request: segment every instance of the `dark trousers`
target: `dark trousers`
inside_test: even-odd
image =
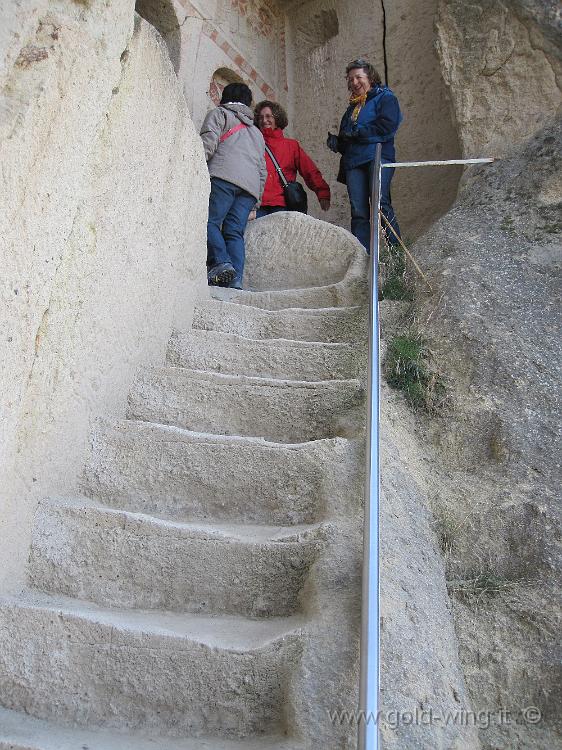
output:
[[[374,162],[372,161],[355,168],[346,171],[346,179],[351,208],[351,232],[358,239],[368,252],[370,252],[370,200],[372,180],[374,168]],[[382,212],[396,232],[400,237],[400,229],[391,202],[390,184],[394,173],[394,168],[381,169],[381,208]],[[396,238],[383,222],[387,241],[391,244],[397,244]]]
[[[260,218],[279,212],[288,210],[285,206],[263,206],[258,209],[256,214],[256,218]]]
[[[207,229],[207,265],[209,269],[221,263],[231,263],[236,271],[236,280],[241,281],[243,273],[245,257],[244,232],[247,224],[249,215],[256,203],[256,198],[237,186],[214,176],[211,180],[211,191],[209,199],[209,213]]]

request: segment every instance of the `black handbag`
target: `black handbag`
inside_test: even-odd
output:
[[[298,181],[288,182],[279,164],[273,154],[270,148],[266,146],[266,151],[270,157],[279,176],[283,189],[286,206],[287,210],[300,212],[306,214],[308,209],[308,199],[307,194],[303,187]]]
[[[347,185],[346,171],[344,167],[344,158],[343,154],[340,160],[338,172],[337,177],[337,182],[342,184]]]

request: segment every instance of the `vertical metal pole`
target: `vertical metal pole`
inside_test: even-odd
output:
[[[380,368],[379,353],[378,264],[379,256],[379,215],[381,192],[381,161],[382,143],[376,146],[371,194],[370,219],[371,228],[370,251],[369,351],[368,370],[366,449],[366,475],[365,482],[363,572],[362,591],[362,619],[358,743],[359,750],[379,750],[378,714],[379,710],[380,663],[379,602],[379,435],[379,372]]]

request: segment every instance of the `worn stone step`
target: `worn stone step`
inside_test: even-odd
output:
[[[358,300],[367,299],[368,287],[368,274],[359,276],[347,277],[342,281],[325,286],[304,288],[267,291],[256,291],[248,289],[239,290],[217,287],[210,287],[210,294],[211,298],[226,302],[259,308],[267,310],[280,310],[290,308],[314,309],[327,308],[347,307],[356,305]]]
[[[253,620],[236,617],[204,617],[195,615],[108,609],[77,600],[28,592],[16,597],[0,597],[0,705],[35,717],[81,727],[99,727],[171,737],[196,736],[244,737],[261,734],[282,734],[287,730],[286,707],[288,684],[300,657],[304,621],[300,618]]]
[[[282,212],[249,223],[246,233],[246,258],[243,287],[258,290],[281,290],[314,287],[322,287],[340,282],[355,274],[366,275],[368,256],[357,240],[346,230],[315,218],[293,212]]]
[[[0,708],[0,750],[198,750],[301,750],[302,746],[286,738],[266,736],[241,740],[225,740],[218,738],[166,738],[156,736],[150,737],[142,735],[103,730],[83,729],[65,727],[60,724],[31,717],[25,713]]]
[[[358,380],[337,380],[321,382],[290,381],[274,379],[243,377],[203,372],[174,367],[141,369],[137,375],[130,394],[127,414],[129,418],[174,425],[195,431],[234,435],[263,437],[270,440],[291,443],[337,436],[350,437],[358,434],[364,422],[363,387]]]
[[[29,579],[32,586],[46,592],[89,600],[104,606],[110,606],[217,614],[236,614],[251,617],[287,616],[300,610],[299,598],[309,570],[322,546],[322,528],[317,526],[277,527],[172,522],[152,516],[107,508],[87,499],[73,500],[52,499],[41,502],[35,515],[29,566]]]
[[[366,279],[361,279],[352,286],[346,284],[343,288],[345,292],[340,288],[344,284],[317,288],[264,292],[257,292],[249,290],[237,290],[210,286],[210,297],[214,300],[273,311],[291,308],[312,309],[344,307],[343,308],[356,306],[359,300],[368,301],[368,284]],[[408,329],[411,324],[409,314],[412,308],[412,302],[408,301],[383,299],[379,303],[381,326],[381,337],[386,338],[401,330]]]
[[[193,328],[238,335],[251,339],[284,339],[315,342],[366,342],[368,321],[366,308],[362,306],[339,308],[309,309],[294,308],[271,311],[212,299],[198,302],[194,310]]]
[[[287,525],[313,523],[325,517],[328,506],[345,503],[360,474],[360,448],[357,442],[339,438],[296,444],[271,443],[258,438],[246,438],[195,433],[174,427],[137,421],[100,419],[93,426],[90,451],[81,485],[83,493],[113,506],[179,520],[205,520]]]
[[[186,368],[249,376],[316,381],[359,377],[365,365],[366,350],[358,344],[303,342],[276,339],[254,340],[235,335],[203,330],[192,330],[185,333],[174,332],[168,345],[167,360],[169,364]]]

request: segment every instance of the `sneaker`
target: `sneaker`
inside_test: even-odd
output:
[[[228,288],[239,290],[242,290],[242,281],[240,277],[236,276],[235,277],[228,285]]]
[[[227,262],[228,263],[223,263],[217,264],[208,270],[207,275],[209,285],[218,286],[228,286],[230,282],[235,278],[236,272],[232,264]]]

